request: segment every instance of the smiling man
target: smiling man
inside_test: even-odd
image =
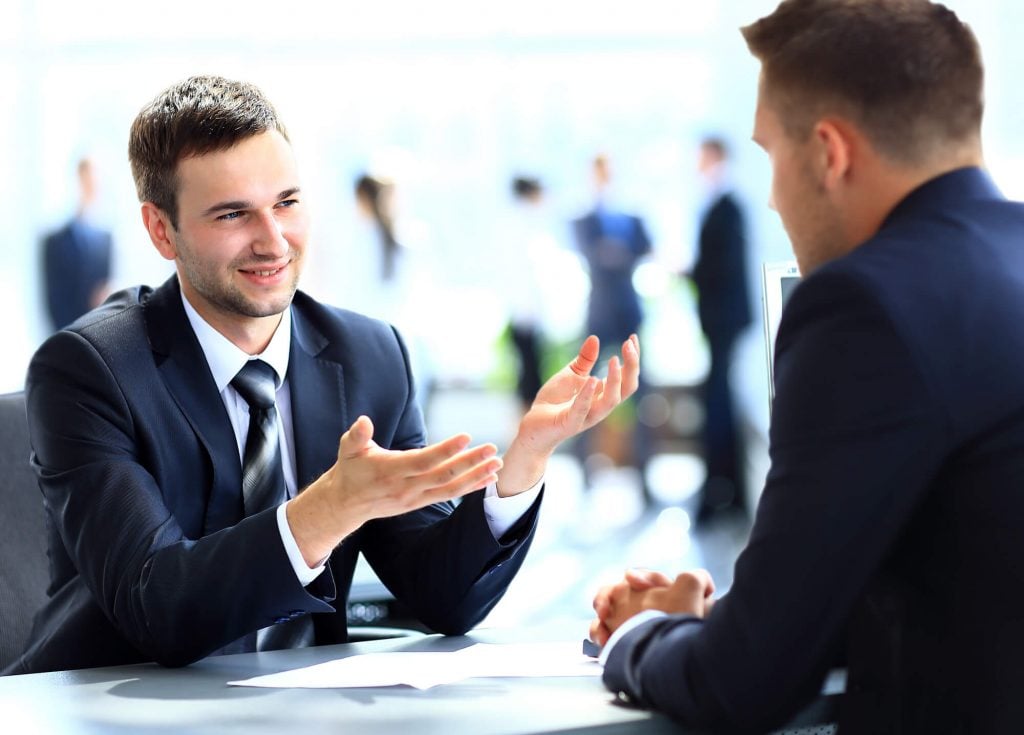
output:
[[[693,725],[719,731],[764,732],[777,726],[818,692],[829,666],[845,662],[849,672],[839,722],[841,733],[1004,733],[1021,731],[1024,712],[1024,492],[1024,205],[1005,200],[981,166],[982,64],[976,38],[952,11],[926,0],[785,0],[774,13],[742,30],[750,50],[763,63],[753,137],[771,159],[772,201],[789,235],[804,278],[785,307],[776,341],[776,388],[770,428],[770,468],[748,544],[737,561],[732,588],[715,603],[711,578],[697,570],[674,578],[639,570],[597,594],[591,635],[604,646],[605,683],[624,697]]]
[[[42,345],[29,367],[27,397],[33,460],[48,511],[51,572],[48,602],[37,616],[26,651],[6,673],[21,673],[148,661],[180,666],[214,653],[275,649],[346,641],[346,597],[360,551],[394,594],[435,631],[456,634],[476,624],[500,598],[526,553],[536,520],[546,462],[558,443],[599,421],[636,388],[640,357],[634,336],[610,362],[604,381],[589,376],[599,351],[596,339],[587,339],[576,358],[543,387],[502,460],[491,445],[473,447],[462,434],[428,446],[405,347],[396,330],[381,322],[317,303],[297,289],[310,232],[301,184],[286,131],[267,99],[252,85],[204,75],[173,85],[140,112],[132,127],[128,149],[146,230],[159,253],[175,264],[177,274],[159,287],[126,289]]]

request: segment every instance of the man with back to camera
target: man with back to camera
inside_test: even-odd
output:
[[[596,338],[585,341],[576,359],[543,387],[502,461],[491,445],[472,447],[464,434],[427,447],[403,341],[387,324],[316,303],[296,288],[307,244],[307,216],[290,142],[272,106],[255,86],[216,77],[193,77],[169,88],[141,111],[132,126],[129,153],[146,229],[159,254],[176,264],[177,274],[156,290],[140,287],[124,291],[45,343],[32,359],[27,380],[28,415],[34,462],[49,517],[51,580],[48,602],[36,618],[26,651],[7,674],[151,661],[180,666],[212,654],[346,641],[345,603],[357,555],[361,550],[385,584],[428,626],[441,633],[462,633],[495,605],[520,564],[533,534],[546,459],[560,441],[600,420],[636,388],[639,359],[636,338],[629,339],[601,382],[589,375],[599,351]],[[465,495],[456,509],[447,501]]]
[[[817,694],[829,665],[844,661],[849,675],[839,718],[840,733],[1003,733],[1020,731],[1024,715],[1024,511],[1024,330],[1024,206],[1005,200],[981,167],[982,66],[975,36],[946,7],[923,0],[785,0],[773,14],[742,30],[751,51],[763,63],[753,138],[768,153],[773,170],[772,200],[791,239],[804,279],[787,302],[777,337],[776,388],[770,431],[771,466],[748,544],[738,560],[731,590],[712,605],[713,583],[704,571],[685,573],[675,578],[638,570],[597,593],[591,635],[602,644],[607,687],[690,725],[726,731],[766,731]]]

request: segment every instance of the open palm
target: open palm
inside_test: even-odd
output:
[[[636,391],[639,377],[639,343],[635,334],[622,344],[621,359],[615,355],[610,359],[606,378],[602,380],[590,375],[599,357],[599,340],[593,334],[585,340],[576,357],[543,385],[520,425],[520,437],[532,450],[550,452],[561,442],[597,424],[624,400]]]

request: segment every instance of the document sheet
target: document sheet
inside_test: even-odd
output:
[[[311,666],[227,683],[237,686],[284,688],[337,688],[407,686],[425,690],[438,685],[479,677],[539,677],[600,676],[601,668],[595,659],[582,655],[580,642],[569,643],[511,644],[475,644],[460,650],[448,652],[390,652],[355,655]]]

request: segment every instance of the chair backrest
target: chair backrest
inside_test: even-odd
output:
[[[30,454],[24,393],[0,394],[0,671],[20,654],[29,634],[34,614],[43,604],[49,579],[44,503],[30,465]]]

